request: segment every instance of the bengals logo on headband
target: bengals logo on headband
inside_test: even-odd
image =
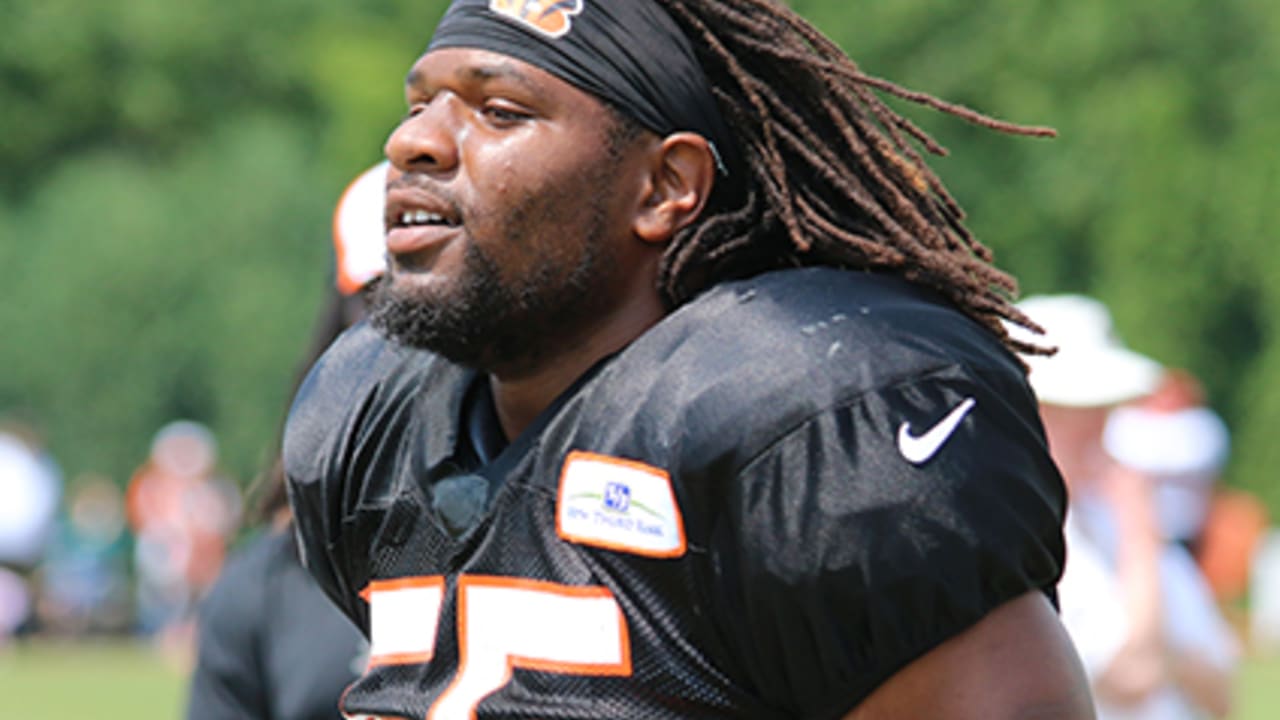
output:
[[[517,21],[548,37],[557,38],[566,34],[571,28],[572,18],[582,12],[584,0],[490,0],[489,7],[493,11]]]

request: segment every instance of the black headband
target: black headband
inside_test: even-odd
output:
[[[606,100],[650,130],[664,136],[677,131],[694,131],[710,141],[719,171],[727,173],[725,155],[733,152],[732,136],[717,107],[705,75],[685,34],[654,0],[455,0],[439,23],[427,50],[461,46],[489,50],[530,63],[585,91]]]

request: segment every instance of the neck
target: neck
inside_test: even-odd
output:
[[[489,376],[496,412],[504,433],[509,440],[518,437],[541,412],[600,360],[623,349],[661,319],[666,312],[655,289],[644,293],[631,294],[631,300],[598,322],[589,324],[562,338],[558,346],[564,349],[545,355],[531,365],[493,369]]]

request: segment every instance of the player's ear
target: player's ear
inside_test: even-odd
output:
[[[690,132],[676,132],[664,138],[651,156],[646,197],[635,218],[634,231],[642,240],[652,243],[664,243],[670,240],[676,232],[696,219],[705,206],[715,180],[716,166],[710,145],[703,136]]]

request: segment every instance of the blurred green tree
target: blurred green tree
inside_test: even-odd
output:
[[[167,421],[184,416],[210,424],[218,436],[226,469],[247,482],[271,456],[293,375],[312,329],[318,299],[332,276],[329,230],[333,203],[349,179],[380,158],[382,140],[402,111],[401,77],[425,43],[445,3],[390,0],[353,5],[339,2],[200,0],[177,4],[145,0],[119,0],[109,4],[52,1],[0,3],[0,23],[12,37],[0,46],[0,205],[0,276],[13,298],[0,307],[5,340],[0,347],[0,410],[36,419],[67,472],[105,471],[123,481],[146,454],[152,434]]]

